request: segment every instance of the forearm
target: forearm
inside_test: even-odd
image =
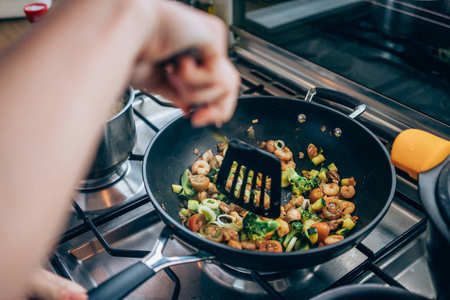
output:
[[[146,38],[150,35],[158,18],[148,11],[148,19],[141,19],[138,1],[78,0],[66,4],[36,27],[27,37],[7,51],[0,59],[0,135],[2,139],[0,150],[1,163],[0,186],[2,208],[0,212],[0,238],[9,243],[1,249],[1,272],[0,289],[5,299],[12,299],[26,279],[34,263],[43,258],[62,224],[66,210],[70,207],[71,192],[76,183],[86,172],[96,148],[102,125],[114,101],[119,98],[129,79],[132,67]],[[18,251],[27,251],[19,256]]]

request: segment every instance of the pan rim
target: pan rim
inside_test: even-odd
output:
[[[280,253],[251,251],[238,249],[200,237],[182,225],[168,214],[157,201],[149,186],[146,172],[150,151],[153,145],[161,134],[171,125],[183,117],[183,114],[174,118],[165,125],[160,130],[153,138],[150,142],[145,152],[142,169],[145,189],[152,203],[165,225],[170,228],[174,226],[195,241],[196,244],[202,244],[228,252],[231,254],[246,255],[250,255],[258,257],[293,257],[301,255],[314,254],[330,252],[334,249],[338,249],[342,247],[340,243],[333,244],[326,247],[314,248],[306,251],[284,252]],[[267,99],[287,101],[302,101],[303,104],[315,106],[335,113],[353,122],[367,133],[379,145],[380,149],[384,152],[389,163],[391,179],[391,188],[385,204],[379,214],[368,224],[357,232],[359,234],[354,234],[344,240],[347,245],[354,244],[349,249],[344,251],[344,253],[356,246],[366,237],[381,220],[389,209],[394,197],[396,184],[396,175],[394,166],[390,162],[390,154],[378,138],[366,127],[356,120],[337,110],[318,103],[306,101],[294,98],[271,96],[242,96],[237,100],[245,100],[261,98]],[[185,242],[190,241],[180,234],[174,232],[175,236]],[[200,250],[211,253],[210,251],[203,250],[203,246],[193,245]],[[327,262],[323,260],[320,264]],[[359,238],[360,241],[356,242]]]

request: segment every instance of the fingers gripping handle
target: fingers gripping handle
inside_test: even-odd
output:
[[[142,262],[137,262],[137,263],[126,269],[105,282],[98,287],[88,292],[89,300],[102,300],[107,299],[109,300],[122,299],[148,279],[154,275],[155,271],[146,265]]]

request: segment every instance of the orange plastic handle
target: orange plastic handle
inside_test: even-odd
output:
[[[450,153],[450,141],[441,138],[424,131],[416,129],[408,129],[398,135],[393,144],[391,154],[391,163],[400,169],[405,171],[413,178],[417,180],[418,178],[418,174],[429,170],[435,167],[445,160]]]

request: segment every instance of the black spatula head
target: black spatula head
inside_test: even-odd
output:
[[[281,194],[281,165],[280,161],[277,157],[270,153],[247,144],[237,139],[232,139],[229,143],[224,160],[217,176],[216,185],[219,191],[228,197],[233,202],[243,208],[264,217],[273,218],[277,218],[280,216]],[[260,174],[261,179],[260,192],[258,187],[257,180],[258,174]]]

